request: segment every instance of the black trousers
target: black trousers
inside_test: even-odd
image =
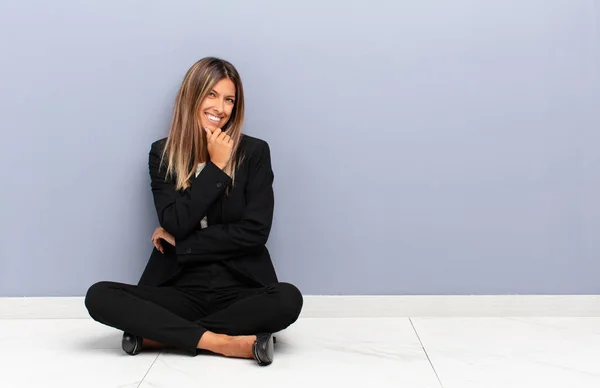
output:
[[[296,287],[288,283],[276,283],[262,288],[250,287],[241,285],[216,289],[204,287],[181,287],[176,285],[158,286],[131,285],[113,282],[98,282],[89,288],[85,298],[85,304],[91,317],[101,323],[144,338],[162,343],[188,351],[195,355],[198,342],[203,334],[208,330],[216,333],[231,335],[254,335],[260,333],[274,333],[284,329],[296,321],[301,311],[303,300],[301,293]]]

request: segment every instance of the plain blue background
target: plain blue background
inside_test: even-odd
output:
[[[241,73],[247,94],[247,133],[269,141],[276,178],[276,217],[269,245],[281,280],[293,282],[306,294],[600,294],[600,76],[600,4],[598,0],[391,1],[114,1],[3,1],[0,6],[0,204],[0,296],[78,296],[97,280],[137,281],[152,249],[150,237],[157,224],[151,198],[147,161],[151,142],[166,135],[175,94],[187,69],[199,58],[212,55],[230,60]]]

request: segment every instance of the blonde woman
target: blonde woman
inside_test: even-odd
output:
[[[187,71],[177,96],[168,137],[154,142],[149,153],[149,171],[154,202],[160,226],[155,231],[152,237],[154,249],[138,285],[102,281],[91,286],[86,295],[85,304],[91,317],[101,323],[123,331],[122,346],[125,352],[135,355],[143,349],[169,346],[189,351],[194,355],[203,350],[231,357],[254,359],[262,366],[273,362],[273,334],[296,322],[302,308],[304,298],[294,285],[278,281],[266,243],[271,229],[274,203],[273,178],[269,146],[265,141],[242,133],[244,114],[244,96],[241,78],[232,64],[219,58],[208,57],[200,60]]]

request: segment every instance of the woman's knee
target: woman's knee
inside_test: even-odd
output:
[[[299,316],[301,312],[303,305],[303,298],[302,294],[298,288],[292,284],[283,282],[277,284],[277,290],[280,295],[281,299],[281,307],[285,316],[292,320],[293,323]]]
[[[86,293],[85,300],[84,299],[85,306],[93,319],[97,313],[102,310],[103,306],[106,306],[106,298],[110,290],[111,282],[102,281],[94,284],[90,287]]]

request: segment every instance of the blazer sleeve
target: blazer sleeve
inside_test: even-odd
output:
[[[268,239],[272,225],[274,210],[274,196],[273,187],[274,175],[271,164],[270,150],[267,142],[262,142],[262,146],[257,147],[249,161],[249,170],[246,191],[246,205],[239,221],[227,224],[216,224],[196,231],[184,239],[176,239],[176,251],[179,262],[193,262],[212,261],[230,258],[261,250],[265,245]]]
[[[158,217],[159,223],[163,228],[177,239],[184,239],[197,228],[201,220],[206,214],[210,207],[224,192],[231,179],[228,175],[212,162],[208,161],[205,167],[198,176],[191,178],[191,186],[184,190],[176,190],[174,179],[166,179],[166,162],[161,167],[161,159],[162,149],[157,141],[152,145],[149,155],[149,170],[154,203]]]

